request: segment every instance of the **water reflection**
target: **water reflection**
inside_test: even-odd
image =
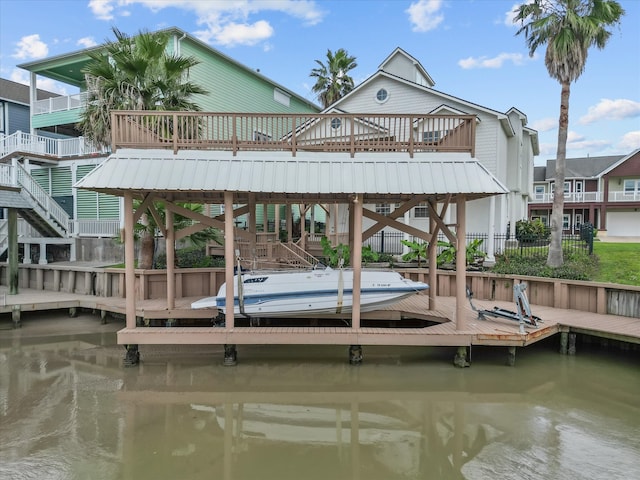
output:
[[[348,366],[343,348],[288,348],[286,353],[260,346],[243,353],[243,363],[231,368],[217,365],[223,354],[218,347],[171,348],[144,351],[140,368],[122,369],[122,347],[114,346],[115,337],[104,335],[0,341],[0,478],[15,479],[301,479],[339,479],[578,478],[629,478],[630,473],[640,471],[640,376],[632,358],[612,359],[608,356],[569,358],[544,350],[530,351],[516,368],[505,367],[489,358],[464,371],[450,367],[450,351],[414,349],[388,350],[377,358],[369,348],[366,363],[359,367]]]

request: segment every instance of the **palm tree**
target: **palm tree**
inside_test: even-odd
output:
[[[339,49],[333,54],[329,49],[327,52],[327,60],[326,64],[319,60],[314,60],[320,67],[312,69],[310,76],[318,78],[311,91],[319,95],[317,96],[325,109],[354,89],[354,79],[346,74],[354,68],[357,67],[356,58],[349,55],[347,51],[343,49]]]
[[[206,90],[188,79],[190,69],[199,63],[195,58],[172,54],[167,51],[171,35],[166,32],[150,32],[142,31],[134,37],[130,37],[114,27],[113,32],[117,40],[105,43],[104,49],[89,53],[90,61],[84,69],[88,98],[78,126],[84,136],[98,146],[111,146],[111,129],[110,114],[111,110],[150,110],[197,111],[201,109],[190,99],[197,94],[207,94]],[[153,221],[146,211],[139,220],[142,227],[140,236],[141,244],[139,268],[152,268],[153,255],[155,244]]]
[[[138,267],[144,269],[150,269],[155,267],[155,238],[158,227],[153,216],[149,216],[147,223],[140,222],[134,226],[134,230],[137,237],[142,240],[142,244],[139,255],[138,263]],[[222,236],[220,231],[216,228],[208,227],[193,233],[187,237],[193,247],[204,247],[208,243],[212,241],[222,245]],[[174,229],[178,231],[191,226],[194,222],[189,218],[179,214],[174,214]],[[204,209],[203,204],[177,202],[177,205],[193,212],[202,214]],[[154,206],[160,220],[166,225],[166,219],[167,211],[162,203],[156,203]],[[140,202],[133,202],[136,209],[140,204]]]
[[[624,11],[617,1],[611,0],[535,0],[517,7],[514,22],[522,24],[516,35],[524,33],[531,57],[539,46],[546,44],[545,65],[550,76],[558,81],[561,86],[559,127],[556,159],[555,186],[551,219],[551,241],[546,265],[557,268],[563,264],[562,241],[566,147],[568,131],[570,86],[584,71],[589,48],[593,46],[603,49],[612,33],[608,28],[619,23]]]
[[[189,69],[200,63],[194,58],[168,53],[167,47],[171,38],[167,32],[149,32],[143,31],[131,38],[114,27],[113,31],[117,41],[107,42],[104,49],[89,53],[91,60],[83,70],[87,87],[87,104],[81,115],[81,119],[78,125],[84,136],[99,146],[110,146],[111,137],[110,110],[146,110],[197,111],[201,109],[191,99],[194,95],[208,93],[202,87],[188,80]]]

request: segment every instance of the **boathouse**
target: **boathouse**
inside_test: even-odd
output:
[[[168,329],[156,330],[137,325],[134,244],[134,224],[147,209],[159,220],[154,204],[163,202],[166,211],[192,218],[195,224],[186,231],[174,231],[173,215],[167,215],[162,232],[167,243],[167,311],[174,311],[176,295],[174,264],[174,248],[176,240],[199,229],[216,227],[224,230],[225,282],[233,284],[237,237],[244,234],[234,225],[234,216],[254,211],[257,204],[314,204],[347,206],[349,213],[349,235],[354,273],[354,307],[349,319],[349,328],[356,333],[360,330],[360,296],[361,248],[365,238],[387,225],[429,242],[429,261],[436,264],[436,242],[431,241],[441,231],[461,252],[466,250],[466,203],[482,198],[507,193],[507,189],[473,157],[476,119],[474,115],[374,114],[323,114],[287,115],[112,111],[113,154],[96,169],[77,183],[75,187],[124,197],[126,328],[118,333],[118,343],[129,345],[164,343],[218,343],[233,346],[237,343],[294,343],[296,339],[283,330],[255,329],[238,337],[232,310],[228,308],[225,326],[190,332]],[[455,329],[464,330],[466,255],[457,255]],[[424,231],[398,221],[397,217],[419,204],[428,204],[430,215],[429,230]],[[180,206],[180,201],[224,205],[224,213],[214,218],[192,212]],[[377,203],[393,203],[397,205],[392,215],[384,216],[363,207]],[[328,331],[320,331],[316,338],[322,343],[339,341]],[[448,133],[435,142],[424,132],[437,130]],[[430,289],[428,309],[436,309],[436,289]],[[281,133],[257,140],[254,134],[257,130]],[[444,217],[450,209],[454,212],[455,224],[447,224]],[[436,285],[436,269],[429,270],[429,283]],[[363,217],[376,223],[363,232]],[[233,304],[233,290],[227,289],[227,304]],[[139,201],[139,207],[134,210],[134,199]]]

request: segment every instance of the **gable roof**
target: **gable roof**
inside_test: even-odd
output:
[[[587,179],[598,178],[615,165],[617,165],[619,161],[628,156],[617,155],[615,156],[583,157],[577,158],[569,158],[565,160],[565,179]],[[545,181],[554,180],[555,176],[555,159],[547,160],[546,167],[537,167],[534,170],[534,178],[535,176],[535,170],[540,169],[544,169],[544,177],[540,178],[535,178],[534,181]],[[542,175],[541,170],[537,174]]]
[[[30,94],[29,96],[30,87],[26,85],[6,79],[0,77],[0,100],[3,100],[28,106],[30,105]],[[46,99],[59,96],[59,94],[41,89],[37,89],[37,100]]]
[[[393,58],[400,55],[405,57],[409,60],[425,79],[427,82],[429,87],[433,87],[435,84],[435,82],[422,65],[418,60],[399,47],[398,47],[379,65],[378,69],[384,71],[387,66]]]

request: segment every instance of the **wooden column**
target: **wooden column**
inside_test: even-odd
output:
[[[255,194],[250,193],[248,207],[249,205],[248,217],[249,223],[248,227],[249,235],[249,249],[251,257],[251,262],[254,262],[256,258],[256,207]],[[226,205],[225,210],[226,212]]]
[[[19,288],[18,246],[17,213],[16,208],[8,208],[8,260],[8,277],[7,282],[9,286],[9,294],[14,295],[18,294]]]
[[[225,241],[225,259],[226,305],[225,325],[227,330],[233,330],[234,326],[234,266],[235,262],[234,241],[233,203],[233,196],[232,192],[224,192],[225,219],[225,231],[224,235]]]
[[[133,197],[132,193],[128,192],[124,194],[124,225],[125,247],[125,298],[126,328],[132,329],[136,327],[136,313],[135,290],[135,262],[134,239],[134,216]]]
[[[456,230],[457,242],[456,267],[456,330],[465,330],[466,326],[465,317],[466,283],[466,199],[464,195],[459,195],[456,200],[456,210],[457,226]]]
[[[353,202],[352,207],[354,213],[353,230],[353,248],[352,253],[353,265],[353,298],[352,321],[352,329],[360,328],[360,321],[361,311],[360,307],[361,295],[362,241],[362,219],[363,215],[362,196],[357,196]]]
[[[280,234],[279,236],[280,228],[280,205],[276,203],[275,207],[274,216],[275,229],[274,227],[275,234],[275,241],[278,242],[280,241]]]
[[[349,214],[348,219],[348,244],[350,253],[350,257],[349,261],[352,266],[354,265],[354,260],[353,256],[354,250],[354,234],[355,228],[354,224],[355,218],[354,209],[355,211],[355,202],[353,202],[349,205],[348,214]]]
[[[285,207],[286,222],[287,234],[287,242],[292,242],[293,237],[292,212],[292,207],[290,203],[287,203]]]
[[[166,248],[167,280],[167,308],[170,310],[175,308],[175,297],[176,293],[175,276],[175,240],[174,217],[173,212],[166,208],[166,242],[165,240]]]
[[[433,216],[437,210],[435,202],[430,202],[433,208],[430,209],[429,222],[429,233],[433,235],[428,246],[428,254],[429,276],[428,285],[429,283],[429,290],[428,294],[429,298],[429,309],[432,310],[436,309],[437,287],[437,232],[436,228],[437,224]]]

